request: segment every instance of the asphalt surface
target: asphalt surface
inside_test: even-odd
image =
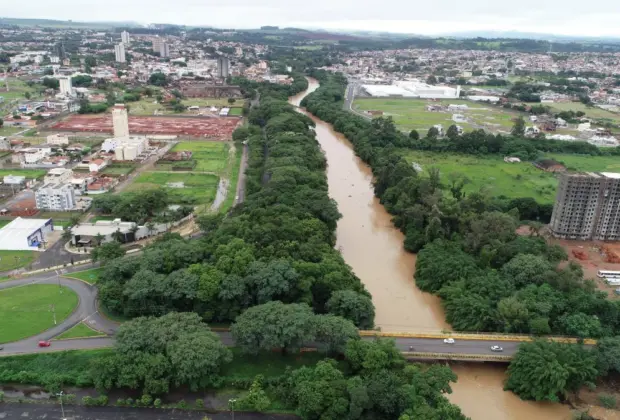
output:
[[[93,349],[113,346],[114,342],[113,335],[118,328],[119,324],[106,318],[98,312],[97,301],[97,288],[81,281],[62,277],[63,275],[89,268],[90,264],[84,266],[67,268],[60,271],[58,276],[54,273],[47,273],[0,283],[0,290],[16,287],[22,287],[33,284],[59,284],[70,288],[79,295],[79,303],[77,309],[67,318],[52,328],[44,332],[17,342],[3,344],[4,349],[0,352],[0,356],[7,355],[50,352],[62,350]],[[502,342],[496,343],[484,340],[464,339],[456,339],[454,344],[445,344],[442,339],[426,338],[400,338],[395,338],[396,346],[404,352],[456,354],[475,355],[496,355],[511,356],[516,352],[519,342]],[[110,337],[63,340],[55,340],[50,347],[38,348],[38,342],[42,340],[50,340],[83,321],[95,329],[109,335]],[[225,345],[232,346],[234,342],[229,332],[218,332]],[[503,353],[494,352],[489,348],[494,345],[503,346]],[[371,336],[363,339],[373,339]]]
[[[232,417],[230,412],[210,413],[203,411],[168,409],[111,407],[89,407],[73,405],[64,405],[64,418],[72,420],[201,420],[206,416],[214,420],[228,420]],[[42,420],[63,419],[63,413],[59,405],[23,403],[5,403],[0,405],[0,419],[7,420]],[[235,412],[234,416],[235,420],[282,420],[299,419],[295,416],[287,415],[252,413],[245,413]]]

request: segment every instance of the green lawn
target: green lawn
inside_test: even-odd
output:
[[[152,98],[143,98],[139,101],[129,103],[130,108],[129,113],[132,115],[153,115],[157,109],[158,114],[176,114],[164,104],[157,103],[154,97]],[[231,106],[228,102],[228,98],[187,98],[180,100],[185,107],[194,106],[198,106],[202,108],[213,106],[219,107],[226,106]],[[243,99],[236,99],[232,106],[237,107],[243,107],[245,100]],[[176,113],[178,115],[184,113]]]
[[[222,375],[228,377],[253,378],[257,375],[261,374],[265,377],[272,377],[285,374],[287,366],[296,369],[303,366],[316,364],[317,362],[326,358],[325,354],[315,352],[303,353],[303,355],[297,354],[282,355],[282,353],[262,352],[257,355],[248,355],[244,354],[237,348],[233,348],[233,361],[222,368]]]
[[[0,177],[3,177],[7,175],[24,176],[28,178],[38,179],[43,177],[47,172],[46,170],[28,169],[0,169]]]
[[[243,109],[241,108],[233,107],[232,109],[231,107],[228,115],[235,116],[241,116],[243,112]]]
[[[192,159],[197,160],[198,164],[193,170],[197,172],[208,172],[219,173],[225,169],[227,165],[228,159],[229,144],[222,142],[190,141],[186,142],[181,142],[175,145],[171,151],[189,151],[193,152]]]
[[[0,127],[0,136],[7,137],[24,130],[26,128],[20,127],[16,127],[2,126],[4,127]],[[1,92],[0,95],[1,97]]]
[[[12,220],[13,219],[9,220],[0,219],[0,228],[4,227],[5,226],[11,222]]]
[[[620,172],[620,159],[616,156],[589,156],[565,154],[551,154],[547,156],[563,163],[569,170],[595,172]]]
[[[535,168],[530,162],[525,162],[513,164],[505,163],[501,157],[478,157],[470,155],[465,155],[446,153],[437,153],[418,151],[405,151],[404,154],[409,162],[415,162],[422,166],[425,173],[431,167],[439,168],[444,183],[448,183],[448,173],[462,173],[472,182],[465,187],[466,192],[477,191],[483,187],[489,190],[493,196],[520,197],[531,197],[542,203],[553,203],[555,198],[557,185],[557,180],[553,174],[547,173]]]
[[[457,124],[467,131],[482,127],[490,131],[509,131],[513,124],[513,120],[520,113],[488,104],[484,104],[460,99],[449,99],[434,101],[423,99],[376,98],[356,98],[352,107],[359,111],[375,110],[384,112],[384,117],[391,116],[398,127],[404,130],[409,131],[413,129],[420,130],[422,135],[433,125],[442,124],[446,130],[451,124]],[[439,104],[444,105],[456,104],[460,105],[464,104],[468,106],[468,110],[449,111],[443,112],[427,111],[426,106]],[[457,113],[464,115],[468,122],[455,123],[452,119],[452,115]]]
[[[57,322],[61,322],[71,314],[78,304],[78,295],[67,287],[59,287],[57,285],[39,284],[12,288],[0,291],[0,343],[15,341],[40,333],[54,326],[51,308],[54,307]]]
[[[129,187],[127,191],[133,191],[142,190],[146,188],[166,188],[171,197],[171,201],[176,204],[204,204],[211,203],[215,196],[218,183],[218,177],[210,174],[196,173],[178,173],[157,171],[155,172],[145,172],[139,175]],[[166,187],[167,183],[184,182],[184,188]]]
[[[98,280],[98,276],[103,270],[103,268],[94,268],[89,270],[79,271],[75,272],[64,275],[64,277],[78,279],[86,282],[90,284],[95,284]]]
[[[598,119],[607,119],[611,120],[617,124],[620,123],[620,114],[611,112],[600,108],[594,107],[588,107],[584,104],[580,102],[565,102],[561,103],[544,104],[558,111],[567,111],[571,110],[576,112],[581,111],[585,113],[587,117]]]
[[[18,251],[0,250],[0,272],[8,271],[23,267],[29,265],[37,259],[39,255],[37,251]]]
[[[101,174],[108,175],[126,175],[132,172],[136,167],[136,165],[118,164],[112,164],[104,169]]]
[[[76,338],[99,337],[106,335],[91,328],[87,325],[82,322],[75,326],[58,336],[53,339],[58,340],[63,340]]]

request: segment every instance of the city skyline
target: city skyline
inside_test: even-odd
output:
[[[466,3],[442,0],[426,4],[416,4],[395,0],[386,0],[379,8],[368,0],[355,1],[349,0],[335,4],[326,0],[320,0],[307,4],[284,4],[279,0],[268,0],[258,4],[245,0],[234,0],[225,4],[187,0],[178,0],[172,8],[168,2],[138,0],[130,2],[111,0],[103,4],[92,4],[86,9],[74,0],[62,0],[52,3],[36,0],[26,4],[17,3],[3,13],[4,17],[88,21],[133,21],[143,23],[163,23],[245,29],[269,25],[332,30],[361,30],[428,35],[442,35],[460,32],[506,32],[510,31],[593,37],[620,37],[620,28],[616,23],[620,18],[620,7],[609,0],[597,0],[568,7],[556,0],[541,3],[530,0],[525,0],[518,5],[518,11],[513,5],[495,4],[476,0]]]

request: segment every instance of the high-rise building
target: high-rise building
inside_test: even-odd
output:
[[[560,177],[557,196],[550,223],[550,230],[553,236],[564,239],[587,240],[620,240],[620,173],[598,172],[580,172],[578,173],[563,173]]]
[[[112,112],[113,128],[113,133],[115,138],[129,137],[129,133],[128,116],[127,110],[124,104],[116,104],[113,108]]]
[[[129,45],[130,43],[130,36],[128,32],[127,31],[123,31],[122,33],[121,31],[121,42],[126,45]]]
[[[223,78],[227,78],[229,75],[229,60],[227,57],[221,56],[219,57],[218,58],[218,77]]]
[[[126,62],[125,53],[125,47],[123,43],[118,43],[120,44],[115,45],[115,61],[120,63],[124,63]]]
[[[165,58],[170,56],[170,50],[169,45],[167,42],[163,41],[160,44],[160,46],[159,53],[161,57]]]
[[[68,96],[72,96],[73,92],[72,85],[72,81],[71,77],[65,76],[60,76],[58,77],[59,83],[59,89],[61,94]]]
[[[59,57],[59,60],[64,60],[66,57],[65,48],[63,43],[61,42],[59,42],[55,44],[54,49],[54,55]]]
[[[152,48],[153,52],[158,53],[160,53],[161,49],[161,43],[164,41],[158,36],[152,39]]]
[[[74,209],[76,205],[75,194],[73,186],[67,183],[54,183],[45,185],[35,192],[36,209],[55,211],[68,211]]]

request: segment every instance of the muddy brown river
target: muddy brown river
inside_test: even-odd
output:
[[[439,298],[418,290],[413,279],[415,268],[415,255],[405,251],[403,247],[403,234],[392,225],[390,216],[373,194],[371,169],[356,156],[349,141],[334,131],[330,125],[306,113],[316,124],[317,138],[325,154],[328,165],[327,174],[330,197],[337,201],[339,212],[344,216],[337,223],[337,246],[344,258],[371,294],[376,310],[375,324],[383,331],[404,331],[411,332],[438,331],[451,328],[446,322]],[[523,402],[512,393],[503,391],[505,366],[468,363],[451,365],[460,379],[452,387],[454,392],[449,397],[452,402],[460,406],[465,414],[475,420],[545,420],[552,419],[567,420],[571,418],[569,409],[564,405]],[[302,98],[319,87],[317,80],[309,79],[310,84],[306,91],[290,98],[289,103],[299,106]]]

